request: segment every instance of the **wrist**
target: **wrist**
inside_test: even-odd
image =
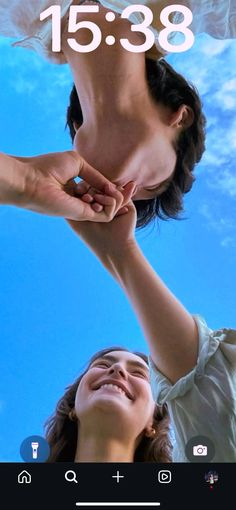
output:
[[[115,248],[107,254],[106,259],[105,266],[118,280],[122,279],[122,275],[126,268],[135,258],[135,257],[140,251],[139,247],[135,239],[133,239],[120,246]]]
[[[1,154],[0,157],[1,161],[0,168],[0,204],[20,206],[24,207],[24,204],[27,200],[27,193],[30,170],[27,163],[27,158],[19,158],[12,156]]]

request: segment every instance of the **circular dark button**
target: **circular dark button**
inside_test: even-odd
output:
[[[26,438],[22,443],[20,447],[20,454],[22,458],[25,462],[32,462],[30,463],[39,462],[44,462],[48,459],[50,452],[50,448],[45,438],[37,435],[33,435]]]
[[[186,445],[185,449],[185,453],[187,458],[190,462],[200,463],[207,462],[211,462],[215,455],[215,449],[214,444],[211,439],[206,436],[199,435],[191,438]]]

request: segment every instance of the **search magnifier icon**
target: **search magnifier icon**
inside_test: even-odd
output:
[[[69,470],[65,473],[65,477],[66,481],[71,482],[79,483],[78,482],[76,478],[76,474],[75,471],[71,470]]]

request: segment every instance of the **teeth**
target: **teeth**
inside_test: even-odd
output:
[[[118,391],[126,396],[126,393],[118,386],[111,383],[107,384],[103,384],[102,387],[101,385],[99,389],[105,387],[112,387],[116,389]]]

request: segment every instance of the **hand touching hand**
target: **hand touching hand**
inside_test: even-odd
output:
[[[0,203],[12,204],[45,214],[65,217],[71,220],[105,222],[110,221],[124,203],[125,198],[112,183],[90,165],[74,151],[61,152],[25,158],[2,155],[0,157]],[[94,202],[90,204],[78,197],[76,190],[77,185],[73,178],[78,176],[85,180],[89,185],[102,193],[103,197],[101,203]]]

